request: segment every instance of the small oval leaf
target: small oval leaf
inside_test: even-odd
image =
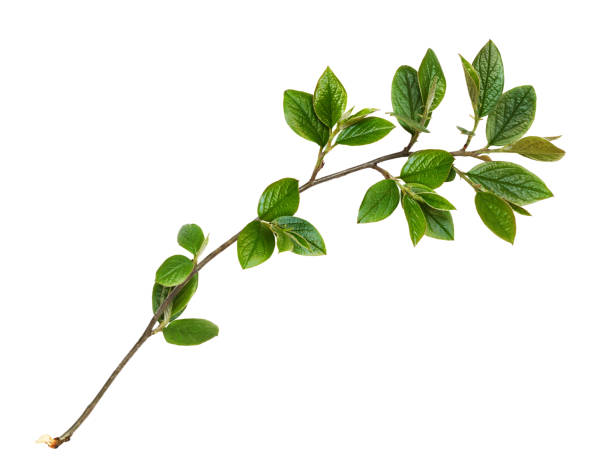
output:
[[[509,204],[492,193],[484,192],[477,192],[475,198],[475,203],[477,211],[481,219],[484,223],[491,231],[502,239],[513,244],[516,233],[516,226],[515,217],[512,209]]]
[[[265,189],[260,198],[258,206],[258,214],[259,218],[266,221],[270,221],[280,216],[291,216],[298,210],[300,199],[298,181],[292,178],[283,178],[271,184]]]
[[[347,93],[343,86],[339,80],[328,66],[319,79],[316,86],[314,94],[314,110],[319,119],[326,125],[331,128],[338,122],[346,107],[347,103]]]
[[[376,117],[368,117],[348,127],[341,131],[335,143],[340,144],[354,146],[371,144],[385,137],[395,126],[390,122],[382,118]]]
[[[218,326],[211,322],[204,319],[189,318],[173,321],[163,329],[163,334],[166,341],[171,344],[186,346],[199,345],[217,336],[219,332]]]
[[[266,261],[272,255],[275,245],[274,233],[261,221],[255,220],[250,223],[243,229],[239,235],[237,243],[237,252],[240,265],[244,269],[250,268],[258,265]]]
[[[488,144],[502,146],[513,142],[518,139],[526,133],[532,124],[535,117],[536,107],[536,95],[533,86],[521,86],[512,89],[503,94],[501,98],[487,119],[486,132]]]
[[[155,279],[161,286],[172,287],[178,285],[185,281],[192,271],[195,263],[184,255],[174,255],[165,260],[157,270]]]
[[[293,90],[286,90],[284,93],[283,106],[285,119],[290,128],[298,135],[308,140],[315,142],[321,147],[325,146],[329,138],[329,128],[319,120],[314,110],[313,101],[313,96],[309,93]]]
[[[385,179],[373,185],[367,190],[359,209],[357,221],[359,223],[379,222],[391,215],[399,203],[400,197],[400,192],[395,182],[390,179]]]
[[[407,183],[412,183],[421,184],[433,189],[443,184],[448,177],[454,160],[453,156],[446,151],[432,149],[418,151],[409,157],[401,172],[401,178]]]
[[[181,227],[177,237],[177,241],[179,245],[191,253],[196,256],[203,250],[203,246],[205,246],[206,239],[202,230],[197,224],[186,224]]]

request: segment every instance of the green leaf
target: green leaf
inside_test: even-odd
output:
[[[243,269],[254,267],[264,262],[272,255],[275,245],[274,235],[270,229],[261,221],[255,220],[245,226],[239,235],[237,243],[237,253],[240,264]]]
[[[291,216],[283,216],[274,220],[272,223],[285,233],[292,239],[293,245],[292,252],[300,255],[317,256],[326,254],[325,244],[320,234],[312,224],[303,219]]]
[[[176,319],[184,310],[190,300],[197,291],[198,283],[198,274],[196,273],[178,293],[171,303],[172,308],[170,320]],[[156,283],[153,287],[152,298],[152,303],[153,313],[156,313],[159,307],[169,294],[171,290],[171,288],[160,286],[162,285]],[[163,318],[163,317],[160,318],[160,322]]]
[[[179,245],[191,253],[195,256],[199,255],[206,246],[207,241],[201,228],[195,224],[186,224],[181,227],[178,234],[177,239]]]
[[[371,186],[366,193],[359,209],[357,223],[365,223],[381,221],[391,215],[399,203],[400,197],[400,192],[395,182],[390,179],[385,179]]]
[[[473,62],[474,69],[478,73],[480,80],[479,102],[478,117],[484,117],[488,115],[498,102],[503,93],[504,81],[504,70],[502,60],[499,51],[493,42],[489,40],[477,55]]]
[[[408,183],[417,183],[425,185],[433,189],[443,184],[449,175],[454,159],[452,155],[446,151],[442,150],[422,150],[416,152],[409,157],[401,172],[401,178]]]
[[[403,115],[396,113],[390,113],[390,115],[395,116],[401,126],[412,131],[415,131],[427,133],[431,132],[425,127],[418,122],[414,121],[407,117]]]
[[[419,204],[408,195],[403,195],[402,204],[409,227],[410,237],[414,246],[416,246],[425,233],[427,228],[426,221],[424,213]]]
[[[338,122],[347,105],[347,93],[341,83],[328,66],[319,79],[314,92],[314,110],[319,119],[326,125],[331,128]]]
[[[476,117],[478,116],[479,110],[480,88],[480,79],[478,73],[471,64],[460,55],[460,57],[463,68],[469,95],[473,108]]]
[[[560,160],[565,155],[565,151],[552,144],[549,139],[538,137],[530,136],[522,138],[522,139],[503,148],[503,152],[511,152],[516,153],[528,158],[539,161],[551,162]]]
[[[277,240],[276,239],[278,249],[280,253],[288,251],[292,251],[294,246],[292,238],[288,234],[283,231],[277,231],[275,232]]]
[[[452,216],[450,211],[446,211],[438,210],[424,204],[419,204],[424,214],[426,220],[427,228],[425,232],[426,236],[442,240],[454,240],[454,226]]]
[[[291,178],[283,178],[271,184],[265,189],[260,198],[258,206],[258,214],[259,218],[266,221],[270,221],[280,216],[291,216],[298,210],[300,198],[299,193],[298,180]]]
[[[313,97],[310,93],[292,90],[285,90],[284,95],[283,106],[284,110],[285,120],[292,130],[300,136],[316,143],[321,147],[325,146],[329,138],[329,128],[319,120],[314,110],[313,101]]]
[[[195,263],[184,255],[174,255],[165,260],[158,269],[155,278],[156,282],[167,287],[172,287],[180,284],[185,281],[192,271]]]
[[[422,192],[417,195],[427,204],[427,205],[435,209],[442,210],[455,210],[456,208],[447,200],[443,197],[434,192]]]
[[[456,126],[457,128],[461,133],[461,134],[469,136],[475,136],[475,132],[468,130],[460,126]]]
[[[524,216],[531,216],[531,215],[527,210],[522,207],[515,204],[511,202],[507,202],[510,206],[515,212]]]
[[[419,130],[411,126],[412,123],[420,123],[424,110],[424,105],[419,86],[417,70],[409,66],[403,65],[398,68],[393,79],[391,93],[391,97],[394,114],[403,117],[399,124],[409,132],[413,134]]]
[[[352,124],[364,118],[370,114],[375,112],[379,110],[376,108],[363,108],[357,112],[347,117],[343,122],[345,124]]]
[[[381,139],[389,133],[395,126],[385,119],[377,117],[368,117],[344,129],[338,136],[336,143],[340,144],[353,146],[371,144]]]
[[[454,180],[457,174],[454,168],[451,168],[451,169],[448,176],[445,181],[448,182],[450,182]]]
[[[554,196],[551,192],[541,179],[526,169],[516,164],[510,162],[496,161],[491,162],[484,162],[471,169],[467,174],[473,182],[480,185],[486,189],[502,198],[518,205],[524,205]]]
[[[435,85],[434,99],[429,110],[429,112],[433,111],[440,103],[444,96],[446,88],[446,81],[440,64],[433,50],[432,49],[428,49],[422,61],[418,71],[418,78],[422,101],[426,103],[431,89]]]
[[[533,86],[520,86],[510,90],[503,94],[501,98],[487,119],[486,134],[489,145],[497,145],[502,146],[513,142],[525,134],[530,127],[535,117],[536,105],[536,95]]]
[[[488,228],[495,234],[507,242],[513,243],[515,238],[516,230],[516,225],[514,213],[508,203],[495,195],[485,192],[477,192],[475,198],[475,203],[477,211],[481,219]]]
[[[184,346],[199,345],[217,336],[219,331],[218,326],[208,320],[191,318],[193,319],[183,319],[171,322],[168,326],[163,329],[163,334],[166,341],[171,344]]]

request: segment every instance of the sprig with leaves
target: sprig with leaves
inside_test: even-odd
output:
[[[313,187],[368,168],[379,173],[384,177],[367,189],[357,213],[357,223],[378,222],[390,216],[401,204],[412,243],[415,247],[424,236],[444,240],[454,240],[453,204],[437,192],[441,186],[459,176],[475,193],[475,207],[485,225],[495,234],[513,244],[516,233],[515,214],[530,215],[524,206],[552,196],[551,192],[541,179],[523,167],[511,162],[494,160],[489,156],[499,153],[514,153],[533,160],[552,162],[561,159],[565,153],[551,142],[558,137],[524,137],[535,117],[536,97],[533,87],[524,84],[504,92],[504,72],[501,54],[490,40],[479,52],[472,63],[460,56],[473,112],[472,130],[457,126],[467,140],[459,150],[451,152],[439,149],[412,150],[421,133],[426,133],[434,111],[445,97],[446,81],[442,68],[434,52],[429,48],[417,70],[407,65],[399,67],[393,79],[391,89],[392,116],[410,135],[407,146],[394,153],[388,154],[325,176],[318,177],[332,150],[338,145],[351,146],[367,145],[381,140],[396,127],[389,121],[374,115],[376,108],[347,109],[347,92],[331,69],[327,68],[318,80],[313,94],[294,90],[285,90],[283,104],[285,120],[294,132],[319,146],[311,177],[301,185],[296,178],[283,178],[267,186],[259,199],[256,217],[239,232],[205,255],[209,239],[197,224],[187,224],[180,228],[176,242],[190,255],[172,255],[162,263],[156,273],[152,293],[153,316],[138,340],[115,369],[92,401],[69,429],[59,437],[43,436],[39,440],[54,448],[70,440],[132,356],[150,337],[161,332],[167,343],[184,346],[202,344],[218,335],[218,327],[208,320],[196,318],[179,318],[186,310],[198,287],[198,272],[219,254],[236,243],[238,260],[243,269],[255,267],[271,258],[275,249],[303,256],[326,255],[326,246],[320,233],[309,221],[297,216],[301,194]],[[487,145],[479,150],[468,150],[480,122],[485,117]],[[399,176],[395,176],[380,164],[399,158],[406,159]],[[464,172],[455,166],[457,157],[475,158],[484,161]]]

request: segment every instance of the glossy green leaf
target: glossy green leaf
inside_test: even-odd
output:
[[[457,174],[454,168],[451,168],[451,169],[448,176],[445,181],[448,182],[450,182],[454,180]]]
[[[504,70],[502,60],[499,51],[493,42],[489,40],[476,56],[473,62],[474,68],[480,79],[479,102],[479,106],[477,114],[481,118],[487,116],[496,105],[503,93],[504,81]]]
[[[480,79],[478,73],[471,64],[460,55],[460,57],[463,68],[469,95],[475,115],[478,116],[479,111],[480,89]]]
[[[259,218],[266,221],[270,221],[280,216],[291,216],[298,210],[300,199],[298,181],[292,178],[283,178],[271,184],[265,189],[260,198],[258,206],[258,214]]]
[[[199,345],[217,336],[219,332],[218,326],[208,320],[191,318],[193,319],[183,319],[172,322],[163,329],[163,334],[166,341],[171,344],[184,346]]]
[[[347,105],[347,94],[342,84],[328,66],[319,79],[314,92],[314,110],[319,119],[326,125],[331,128],[339,121]]]
[[[273,224],[283,231],[292,239],[293,245],[292,252],[300,255],[317,256],[326,254],[325,244],[320,234],[312,224],[303,219],[291,216],[283,216],[274,220]]]
[[[338,136],[336,143],[340,144],[353,146],[371,144],[385,137],[395,126],[390,122],[382,118],[376,117],[368,117],[344,129]]]
[[[522,139],[503,148],[503,152],[511,152],[516,153],[528,158],[539,161],[551,162],[560,160],[565,154],[565,151],[555,146],[549,139],[531,136],[522,138]]]
[[[177,239],[179,245],[191,253],[196,256],[203,250],[207,241],[201,228],[195,224],[186,224],[181,227],[178,234]]]
[[[280,253],[288,251],[292,251],[294,246],[292,238],[286,232],[282,231],[276,231],[276,237],[277,247]]]
[[[531,216],[531,215],[526,209],[511,202],[507,202],[514,211],[519,214],[525,216]]]
[[[157,270],[155,278],[156,282],[162,286],[171,287],[178,285],[185,281],[192,271],[195,263],[184,255],[174,255],[165,260]]]
[[[442,240],[454,240],[454,225],[451,213],[448,211],[438,210],[425,204],[419,204],[422,210],[426,220],[427,227],[425,233],[426,236]]]
[[[417,195],[429,206],[435,209],[442,210],[455,210],[455,207],[447,200],[443,197],[433,192],[422,192]]]
[[[318,118],[314,110],[313,101],[313,97],[310,93],[292,90],[285,90],[284,95],[283,104],[285,120],[292,130],[300,136],[316,143],[321,147],[325,146],[329,138],[329,128],[322,122]]]
[[[536,95],[533,86],[520,86],[510,90],[503,94],[501,98],[487,119],[486,134],[489,145],[497,145],[502,146],[513,142],[518,139],[526,133],[530,127],[535,117],[536,107]]]
[[[251,222],[243,229],[239,235],[237,243],[237,253],[240,264],[243,269],[254,267],[266,261],[272,255],[275,245],[274,233],[263,223],[257,220]]]
[[[171,303],[171,320],[176,319],[184,310],[190,300],[197,291],[199,275],[196,273],[178,293]],[[152,306],[153,312],[154,314],[165,299],[166,299],[172,289],[156,283],[153,288],[152,295]],[[161,322],[163,317],[159,318]]]
[[[424,213],[419,204],[408,195],[403,195],[402,204],[409,227],[410,239],[415,247],[425,233],[427,228],[426,220]]]
[[[512,243],[514,242],[516,231],[516,226],[515,217],[512,209],[507,202],[493,194],[486,192],[476,192],[475,203],[477,211],[481,219],[488,228],[495,234],[506,241]]]
[[[390,179],[385,179],[371,186],[367,191],[359,209],[357,223],[365,223],[381,221],[391,215],[399,203],[400,197],[400,192],[395,182]]]
[[[467,174],[473,182],[480,185],[486,189],[502,198],[518,205],[523,205],[535,202],[553,196],[552,192],[548,189],[544,182],[537,176],[521,166],[510,162],[497,161],[481,163],[470,170]]]
[[[398,68],[393,79],[391,93],[391,97],[393,110],[397,117],[402,117],[401,126],[413,135],[418,129],[410,125],[414,123],[420,124],[424,110],[424,105],[419,86],[417,70],[409,66],[403,65]]]
[[[433,101],[429,110],[431,113],[440,103],[444,96],[446,88],[446,81],[441,66],[433,50],[432,49],[428,49],[422,61],[418,71],[418,76],[419,86],[421,93],[422,101],[426,104],[431,89],[435,83],[435,88]]]
[[[401,172],[401,178],[408,183],[416,183],[425,185],[432,189],[438,187],[444,183],[448,176],[454,161],[453,155],[443,150],[422,150],[416,152],[409,157]]]

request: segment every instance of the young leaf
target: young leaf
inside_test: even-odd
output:
[[[554,196],[539,177],[520,166],[510,162],[494,161],[481,163],[470,170],[467,174],[474,183],[478,184],[502,198],[518,205],[524,205]]]
[[[391,215],[399,203],[400,197],[400,192],[395,182],[390,179],[385,179],[371,186],[366,193],[359,209],[357,223],[365,223],[381,221]]]
[[[565,151],[552,144],[549,139],[538,137],[530,136],[522,138],[522,139],[503,148],[503,152],[511,152],[516,153],[528,158],[539,161],[551,162],[560,160],[565,155]]]
[[[456,208],[447,200],[443,197],[433,192],[422,192],[417,195],[427,204],[427,205],[435,209],[442,210],[455,210]]]
[[[363,108],[357,112],[348,116],[343,122],[344,125],[348,125],[356,123],[358,121],[360,121],[367,116],[379,110],[375,108]]]
[[[452,216],[449,211],[438,210],[424,204],[419,204],[425,216],[427,228],[425,232],[426,236],[442,240],[454,240],[454,226]]]
[[[250,223],[243,229],[239,235],[237,243],[237,253],[240,264],[243,269],[254,267],[266,261],[273,253],[275,244],[274,235],[270,229],[265,224],[260,221],[255,220]]]
[[[184,319],[171,322],[168,326],[163,329],[163,334],[166,341],[171,344],[184,346],[199,345],[217,336],[219,331],[218,326],[208,320],[192,318],[194,319]]]
[[[353,146],[371,144],[381,139],[389,133],[395,126],[385,119],[377,117],[368,117],[346,128],[340,132],[336,141],[337,144],[349,145]]]
[[[186,224],[181,227],[178,234],[177,239],[179,245],[191,253],[196,256],[204,249],[205,245],[206,239],[202,230],[197,224]]]
[[[478,117],[479,110],[480,88],[480,79],[478,73],[471,64],[460,55],[465,77],[469,95],[473,108],[476,117]]]
[[[285,120],[292,130],[300,136],[316,143],[321,147],[325,146],[329,138],[329,128],[319,120],[314,110],[313,101],[313,97],[310,93],[292,90],[285,90],[284,95],[283,106],[284,110]]]
[[[305,220],[291,216],[283,216],[274,220],[272,223],[286,233],[292,239],[293,245],[292,252],[300,255],[317,256],[326,254],[325,244],[320,234],[312,224]]]
[[[489,40],[477,55],[473,62],[474,69],[478,74],[480,79],[479,106],[477,114],[480,117],[485,117],[491,112],[499,100],[503,93],[504,81],[504,70],[502,60],[499,51],[493,42]]]
[[[530,127],[535,117],[536,105],[536,96],[535,91],[532,86],[520,86],[510,90],[503,94],[501,98],[487,119],[486,134],[489,145],[497,145],[502,146],[513,142],[525,134]]]
[[[495,195],[487,192],[477,192],[475,198],[475,203],[477,211],[481,219],[488,228],[495,234],[506,241],[513,244],[516,232],[516,225],[514,213],[508,203]]]
[[[403,65],[398,68],[393,79],[391,93],[392,106],[395,116],[402,117],[402,121],[398,120],[404,129],[413,134],[418,130],[412,126],[413,122],[419,124],[424,110],[424,105],[419,86],[417,71],[409,66]]]
[[[475,132],[468,130],[460,126],[456,126],[457,128],[461,133],[461,134],[469,136],[475,136]]]
[[[196,291],[198,286],[198,274],[196,273],[190,280],[178,293],[172,302],[171,316],[170,320],[176,319],[184,310]],[[164,287],[157,283],[153,285],[152,302],[153,313],[155,313],[164,300],[165,300],[172,289],[168,287]]]
[[[402,204],[409,227],[410,237],[414,246],[416,246],[425,233],[427,228],[426,219],[420,205],[407,194],[402,198]]]
[[[511,202],[507,202],[514,211],[519,214],[525,216],[531,216],[531,215],[527,210],[522,207],[515,204]]]
[[[454,159],[452,155],[446,151],[440,150],[422,150],[416,152],[408,159],[401,172],[401,178],[407,183],[416,183],[425,185],[430,188],[436,188],[443,184],[449,175]]]
[[[429,95],[431,88],[435,85],[434,99],[429,110],[429,112],[433,111],[440,103],[444,96],[446,88],[446,81],[440,64],[433,50],[432,49],[428,49],[422,61],[418,71],[418,78],[422,101],[425,103]]]
[[[287,234],[283,230],[275,232],[277,240],[277,246],[280,253],[288,251],[292,251],[294,246],[291,237]]]
[[[258,214],[259,218],[265,221],[270,221],[280,216],[291,216],[298,210],[300,196],[299,195],[298,180],[291,178],[284,178],[271,184],[265,189],[260,198],[258,206]]]
[[[328,66],[319,79],[314,92],[314,110],[319,119],[326,125],[331,128],[338,122],[347,105],[347,94],[342,84]]]
[[[192,271],[195,263],[184,255],[174,255],[165,260],[156,272],[155,280],[159,284],[166,287],[172,287],[180,284],[185,281]]]
[[[412,131],[416,131],[420,132],[429,133],[429,130],[418,122],[414,121],[407,117],[403,115],[394,112],[389,115],[395,116],[401,126]]]

